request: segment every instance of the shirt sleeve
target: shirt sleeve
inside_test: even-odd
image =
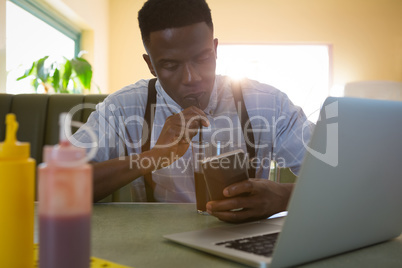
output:
[[[295,175],[299,174],[300,169],[306,150],[306,148],[310,140],[314,125],[313,123],[309,121],[301,108],[293,104],[287,96],[286,94],[282,93],[277,95],[276,100],[276,120],[274,124],[273,143],[273,157],[279,167],[288,167]]]
[[[118,109],[114,109],[116,106],[110,98],[106,98],[102,103],[97,104],[94,112],[92,112],[84,126],[86,127],[81,127],[72,137],[71,141],[75,146],[82,147],[89,149],[93,141],[85,128],[90,128],[97,138],[96,142],[97,152],[92,161],[100,162],[126,155],[126,148],[124,140],[124,125],[122,122],[118,122],[120,117],[115,114],[118,113]]]
[[[141,80],[133,84],[127,86],[116,92],[109,95],[103,102],[98,104],[94,112],[92,112],[85,124],[86,127],[91,129],[95,134],[97,138],[97,144],[98,150],[96,155],[91,161],[100,162],[141,152],[141,144],[142,128],[144,121],[144,108],[146,104],[148,80]],[[92,141],[85,128],[81,128],[73,135],[71,140],[73,144],[80,147],[89,148]]]

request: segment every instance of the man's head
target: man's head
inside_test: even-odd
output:
[[[157,77],[162,86],[172,99],[176,101],[181,107],[186,108],[199,103],[201,108],[205,108],[209,100],[215,79],[217,39],[213,39],[213,27],[210,10],[205,0],[148,0],[140,11],[138,17],[143,43],[148,54],[143,56],[152,74]]]
[[[138,15],[139,25],[143,42],[146,47],[148,45],[151,32],[163,30],[171,28],[177,28],[201,22],[205,22],[213,31],[213,25],[210,10],[205,0],[148,0],[143,6]]]

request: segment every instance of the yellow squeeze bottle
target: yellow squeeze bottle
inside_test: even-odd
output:
[[[7,114],[6,119],[6,138],[4,142],[0,144],[0,244],[0,267],[15,268],[33,268],[33,258],[34,204],[35,174],[35,160],[30,157],[30,144],[16,141],[16,136],[18,125],[15,114]]]

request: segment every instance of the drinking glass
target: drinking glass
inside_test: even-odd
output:
[[[222,153],[227,152],[233,150],[233,144],[228,141],[215,141],[211,142],[201,141],[192,141],[192,154],[193,160],[194,178],[195,186],[196,200],[197,212],[200,214],[207,215],[206,208],[206,203],[211,200],[210,191],[203,172],[202,167],[202,163],[204,159],[222,154]]]

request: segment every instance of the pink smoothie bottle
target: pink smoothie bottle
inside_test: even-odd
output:
[[[58,145],[52,146],[46,146],[44,149],[44,163],[38,166],[39,189],[39,268],[88,268],[90,265],[90,228],[92,204],[92,167],[87,163],[86,150],[83,148],[79,148],[72,145],[66,137],[64,128],[67,116],[66,114],[62,114],[60,118],[60,141]],[[69,119],[71,123],[71,117]]]

